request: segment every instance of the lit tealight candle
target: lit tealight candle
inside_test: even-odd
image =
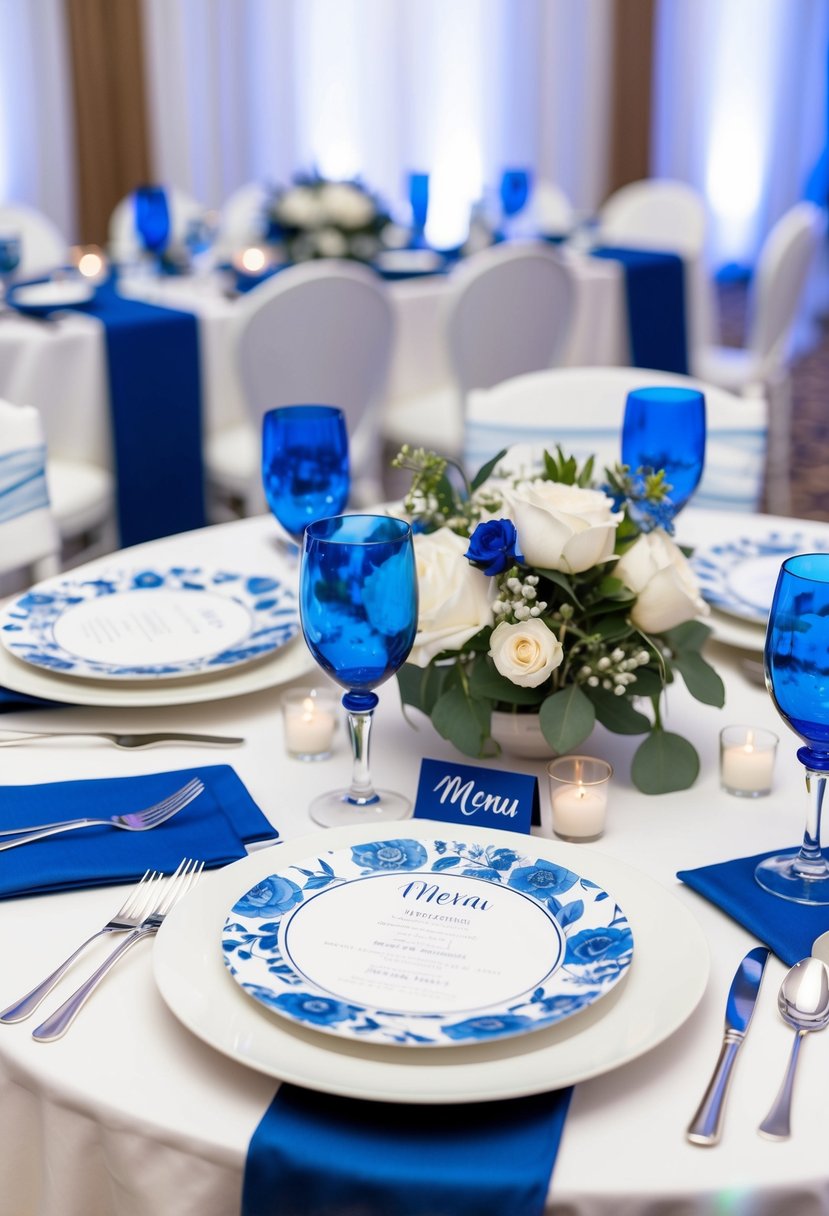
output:
[[[744,797],[756,797],[768,794],[771,790],[775,757],[778,738],[773,732],[758,728],[733,726],[722,729],[720,737],[720,763],[721,785],[727,792]]]
[[[73,263],[79,274],[85,279],[96,280],[102,277],[106,269],[105,259],[100,248],[94,245],[74,247],[71,252]]]
[[[268,257],[265,250],[260,247],[253,246],[245,249],[238,255],[238,268],[247,273],[252,274],[256,274],[260,273],[265,269],[268,262]]]
[[[612,774],[612,767],[606,761],[584,756],[565,756],[552,761],[547,768],[550,780],[550,785],[553,832],[564,839],[583,842],[596,839],[603,834],[606,818],[609,780]]]
[[[285,743],[286,749],[291,756],[305,760],[317,760],[326,758],[331,753],[334,733],[336,727],[335,698],[324,690],[300,689],[286,694],[282,701]]]

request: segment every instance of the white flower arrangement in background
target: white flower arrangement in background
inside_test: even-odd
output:
[[[359,181],[331,181],[317,175],[303,175],[291,185],[274,191],[267,203],[265,221],[267,242],[281,246],[290,260],[299,261],[328,257],[370,261],[384,248],[400,247],[408,241],[408,232],[395,223],[377,196]]]

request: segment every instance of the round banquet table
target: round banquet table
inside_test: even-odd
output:
[[[667,888],[696,917],[711,950],[710,979],[698,1006],[676,1032],[641,1058],[577,1085],[551,1183],[548,1212],[593,1216],[695,1213],[791,1213],[803,1216],[828,1210],[829,1178],[824,1149],[829,1105],[829,1036],[816,1036],[806,1045],[795,1096],[794,1135],[787,1143],[764,1142],[755,1131],[778,1088],[792,1036],[776,1012],[775,994],[786,968],[772,956],[754,1019],[733,1080],[722,1143],[714,1149],[693,1148],[683,1137],[719,1053],[727,989],[739,960],[756,942],[748,933],[676,880],[676,870],[797,843],[805,820],[805,794],[793,738],[782,726],[765,692],[746,678],[735,651],[713,642],[709,653],[727,684],[727,705],[722,711],[696,703],[676,684],[667,696],[667,726],[692,740],[701,756],[701,775],[689,791],[652,798],[637,793],[628,776],[635,740],[598,731],[587,746],[615,765],[608,829],[599,843],[581,845],[584,875],[597,853],[637,867]],[[31,1022],[0,1028],[0,1216],[231,1216],[238,1211],[246,1147],[278,1083],[215,1052],[185,1029],[167,1007],[154,983],[150,948],[128,954],[63,1040],[44,1046],[30,1039]],[[343,731],[331,761],[309,765],[286,757],[282,743],[278,686],[229,699],[157,708],[64,708],[5,715],[3,726],[66,729],[186,729],[243,735],[245,744],[214,759],[232,764],[285,840],[310,832],[307,805],[315,794],[343,782],[350,765]],[[0,902],[0,1008],[24,992],[113,912],[122,892],[99,889]],[[178,746],[127,754],[102,745],[66,741],[3,749],[3,782],[11,784],[156,771],[215,761],[209,750]],[[279,565],[270,519],[252,519],[157,542],[116,558],[218,563],[263,572]],[[404,720],[393,681],[382,692],[371,763],[376,782],[414,794],[421,757],[458,758],[423,718],[413,727]],[[724,724],[741,722],[770,728],[782,735],[773,794],[758,800],[742,800],[720,791],[718,777],[718,732]],[[796,527],[795,521],[688,511],[680,519],[680,539],[701,544]],[[513,767],[543,777],[543,763],[521,759]],[[810,536],[829,538],[829,525],[800,524]],[[545,786],[542,782],[542,833],[550,834]]]

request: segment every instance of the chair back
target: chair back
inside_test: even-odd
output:
[[[35,407],[14,405],[0,400],[0,574],[39,563],[43,574],[47,572],[50,559],[54,559],[54,572],[58,572],[56,557],[60,546],[57,528],[50,507],[46,476],[46,449],[39,415]]]
[[[466,418],[465,465],[471,473],[503,448],[522,445],[516,456],[524,466],[538,463],[545,448],[552,450],[558,443],[565,453],[582,459],[595,454],[597,473],[621,460],[621,436],[627,393],[635,388],[660,385],[696,388],[705,393],[707,422],[706,458],[702,480],[691,501],[693,506],[741,511],[758,511],[763,493],[768,424],[766,399],[740,397],[699,380],[674,374],[633,368],[566,368],[517,377],[490,390],[470,394]]]
[[[216,250],[220,253],[228,256],[248,245],[255,244],[263,239],[265,227],[264,218],[268,195],[268,189],[262,182],[254,181],[242,185],[227,198],[221,208],[219,228],[216,243]]]
[[[378,412],[387,376],[393,337],[393,314],[383,280],[368,268],[346,261],[322,259],[287,268],[250,291],[238,302],[239,314],[235,336],[237,364],[248,409],[259,440],[263,415],[273,407],[310,402],[337,406],[343,410],[349,435],[352,484],[366,480],[376,482],[379,490],[380,462]]]
[[[785,360],[786,348],[808,272],[825,225],[823,212],[811,202],[801,202],[790,209],[777,221],[763,244],[750,294],[747,333],[747,348],[770,362],[769,371],[774,370],[771,365]]]
[[[672,251],[686,255],[702,253],[706,242],[707,220],[704,201],[696,191],[684,182],[667,179],[650,179],[631,183],[619,189],[606,201],[599,214],[599,235],[603,243]]]
[[[528,211],[537,233],[556,235],[568,233],[574,225],[574,214],[572,205],[568,197],[560,187],[549,181],[541,180],[534,185],[530,198]]]
[[[117,203],[110,217],[108,232],[109,252],[115,262],[134,259],[142,249],[135,224],[135,195],[131,192]],[[180,245],[184,243],[190,221],[203,215],[204,207],[190,195],[176,187],[165,187],[170,218],[170,228],[169,243]]]
[[[538,241],[495,246],[472,256],[456,269],[445,307],[445,327],[451,364],[462,396],[474,389],[487,388],[519,374],[550,367],[562,351],[572,319],[575,291],[571,273],[555,251]]]
[[[19,236],[21,241],[21,261],[15,273],[17,277],[23,278],[49,272],[66,264],[68,253],[68,243],[54,223],[39,211],[21,204],[0,205],[0,236]]]

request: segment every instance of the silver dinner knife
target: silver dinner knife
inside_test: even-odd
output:
[[[687,1139],[694,1144],[706,1146],[714,1145],[719,1141],[725,1101],[738,1051],[747,1033],[756,1002],[766,962],[770,952],[768,948],[760,946],[749,951],[740,964],[733,978],[727,1001],[724,1037],[719,1057],[711,1079],[699,1106],[686,1132]]]

